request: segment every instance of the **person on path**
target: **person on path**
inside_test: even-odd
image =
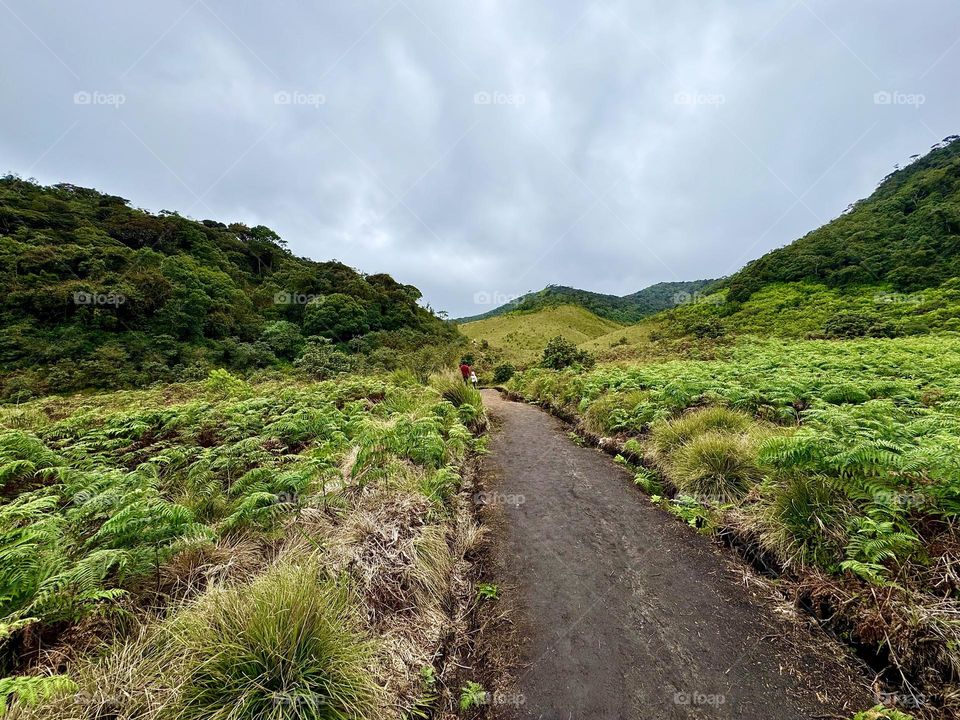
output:
[[[474,389],[476,389],[478,385],[478,379],[476,373],[471,370],[469,378],[470,382]]]
[[[469,364],[465,361],[461,361],[460,368],[459,367],[463,380],[464,384],[469,385],[470,381],[470,377],[472,370]]]

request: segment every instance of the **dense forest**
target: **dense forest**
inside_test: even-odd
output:
[[[212,220],[195,221],[165,210],[155,214],[130,207],[127,199],[64,183],[48,187],[10,176],[0,178],[0,274],[5,290],[0,302],[0,395],[8,400],[87,387],[123,387],[151,382],[203,378],[213,366],[245,371],[298,361],[322,363],[332,352],[390,369],[398,352],[456,339],[456,329],[417,304],[421,292],[384,274],[364,275],[337,261],[317,262],[294,256],[276,233],[264,226],[228,225]]]
[[[843,215],[785,247],[775,250],[752,262],[728,280],[728,300],[741,302],[765,285],[777,282],[810,281],[839,287],[861,284],[890,284],[897,290],[906,292],[937,286],[950,278],[960,276],[960,137],[951,134],[923,157],[914,156],[912,163],[886,177],[872,195],[850,206]]]
[[[661,282],[634,293],[623,296],[604,294],[558,285],[550,285],[542,290],[526,294],[502,306],[483,314],[459,319],[458,322],[465,323],[503,315],[512,312],[533,312],[546,308],[568,305],[577,305],[603,318],[626,324],[638,322],[642,318],[683,303],[703,288],[711,284],[713,279],[681,282]]]

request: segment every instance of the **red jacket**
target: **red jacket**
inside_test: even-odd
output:
[[[471,369],[469,365],[465,363],[460,365],[460,369],[461,373],[464,378],[468,378],[471,372]]]

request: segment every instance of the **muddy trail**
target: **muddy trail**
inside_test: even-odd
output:
[[[561,421],[532,406],[503,399],[490,389],[483,396],[495,424],[485,465],[489,487],[488,496],[502,525],[493,569],[506,600],[516,604],[516,638],[521,655],[510,689],[493,709],[497,718],[590,719],[728,718],[742,720],[810,720],[814,718],[846,718],[874,704],[862,673],[833,641],[807,625],[788,607],[769,598],[767,588],[731,555],[651,503],[632,483],[632,476],[599,451],[573,443]]]

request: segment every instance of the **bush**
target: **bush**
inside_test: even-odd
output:
[[[557,336],[549,340],[544,350],[540,365],[555,370],[559,370],[574,365],[579,365],[589,369],[595,364],[595,360],[591,354],[583,350],[579,350],[575,344],[561,336]]]
[[[661,456],[667,455],[699,435],[715,431],[721,431],[729,433],[742,433],[748,431],[754,424],[753,419],[747,414],[721,406],[714,406],[688,413],[677,418],[659,423],[652,428],[651,438],[654,449]]]
[[[343,582],[320,578],[320,567],[312,561],[302,565],[280,565],[248,586],[215,591],[198,606],[179,617],[175,624],[189,667],[181,690],[182,706],[177,716],[186,720],[217,720],[309,718],[337,720],[368,718],[376,712],[378,692],[369,672],[374,646],[360,634],[361,620],[350,591]]]
[[[719,502],[730,502],[740,498],[760,479],[761,474],[756,461],[756,448],[750,436],[712,431],[695,437],[678,449],[672,456],[667,464],[669,477],[682,493],[701,499],[707,499]]]
[[[515,367],[508,363],[497,365],[494,369],[493,380],[496,383],[504,383],[510,380],[510,378],[515,374]]]
[[[824,333],[827,337],[840,339],[866,336],[876,321],[873,317],[861,313],[847,312],[840,312],[832,316],[825,324]]]
[[[354,367],[355,363],[351,356],[334,348],[330,340],[316,337],[310,339],[303,354],[294,364],[309,375],[319,380],[325,380],[342,373],[349,373]]]

